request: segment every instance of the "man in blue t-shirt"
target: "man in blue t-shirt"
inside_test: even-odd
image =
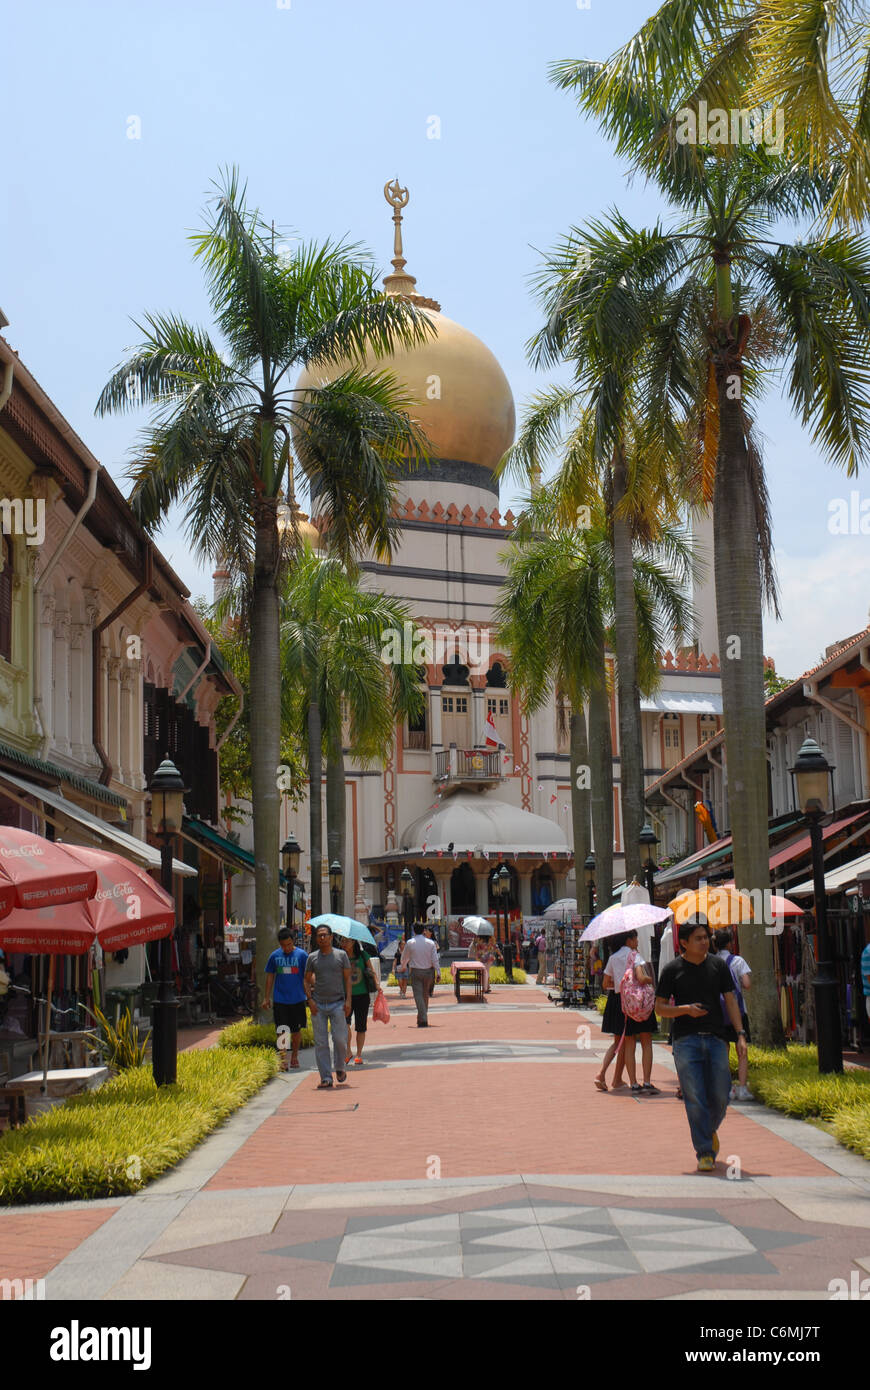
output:
[[[306,952],[296,946],[296,931],[284,926],[278,933],[279,948],[270,955],[265,968],[266,975],[264,1008],[273,1007],[276,1030],[276,1044],[282,1070],[288,1070],[287,1045],[288,1034],[291,1040],[290,1068],[299,1069],[298,1053],[301,1031],[307,1020],[304,978],[308,957]]]

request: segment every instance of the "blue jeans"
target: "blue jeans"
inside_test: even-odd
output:
[[[312,1023],[315,1045],[315,1059],[322,1081],[331,1081],[333,1067],[331,1063],[328,1030],[331,1020],[332,1042],[334,1058],[334,1068],[336,1072],[345,1072],[348,1047],[348,1029],[345,1011],[345,1001],[343,1000],[325,1004],[315,1001],[317,1012],[312,1015]]]
[[[729,1048],[725,1041],[710,1034],[694,1034],[677,1039],[673,1045],[673,1055],[686,1110],[693,1144],[698,1157],[713,1154],[713,1133],[718,1130],[725,1116],[730,1094],[731,1080],[728,1056]]]

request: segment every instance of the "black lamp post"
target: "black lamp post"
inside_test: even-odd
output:
[[[411,918],[414,880],[412,875],[406,864],[400,875],[401,891],[403,906],[404,934],[406,941],[410,939],[412,922]]]
[[[654,877],[657,867],[655,860],[655,848],[659,842],[649,823],[645,822],[640,832],[639,837],[641,865],[645,884],[651,905],[655,905],[655,894]],[[653,932],[651,944],[652,965],[654,974],[657,980],[660,952],[659,928],[656,927]]]
[[[590,919],[595,915],[595,860],[594,856],[591,852],[584,862],[584,875],[588,896],[588,911]]]
[[[508,981],[513,982],[513,946],[510,936],[510,931],[508,911],[511,888],[511,877],[510,872],[506,866],[502,864],[496,874],[499,896],[503,907],[505,938],[503,951],[506,977]]]
[[[171,966],[173,933],[169,933],[159,943],[159,993],[153,1005],[152,1066],[156,1086],[175,1084],[177,1073],[177,1000]],[[161,840],[161,885],[169,894],[173,894],[172,873],[173,839],[181,827],[184,809],[183,798],[186,791],[182,777],[173,763],[167,757],[156,770],[150,784],[152,824]]]
[[[339,904],[343,886],[343,870],[341,865],[337,859],[329,865],[329,885],[331,897],[331,907],[333,914],[339,914]]]
[[[282,865],[287,882],[287,893],[286,922],[288,927],[294,928],[295,885],[299,869],[301,848],[291,832],[281,849]]]
[[[794,767],[790,769],[795,806],[801,809],[809,824],[812,854],[815,917],[818,937],[818,962],[814,988],[817,1030],[818,1068],[820,1074],[843,1072],[839,996],[827,920],[822,831],[822,821],[833,807],[833,768],[827,761],[815,740],[807,737],[800,749]]]

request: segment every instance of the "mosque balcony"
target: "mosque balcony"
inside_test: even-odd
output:
[[[504,780],[501,768],[501,755],[499,751],[489,751],[482,749],[460,750],[454,743],[446,750],[434,752],[433,781],[446,792],[472,787],[481,788],[497,784]]]

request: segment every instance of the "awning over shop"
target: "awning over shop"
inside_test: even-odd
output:
[[[829,870],[825,875],[825,895],[844,892],[855,884],[859,873],[870,872],[870,853],[866,853],[861,856],[838,868]],[[809,879],[788,889],[788,896],[810,896],[813,892],[813,880]]]
[[[663,691],[659,690],[655,695],[641,698],[640,703],[641,712],[653,712],[689,715],[722,715],[723,707],[721,694],[713,692],[705,692]]]
[[[774,871],[792,860],[810,852],[811,845],[810,836],[807,834],[778,851],[770,858],[770,870]],[[856,813],[840,820],[823,829],[822,835],[824,840],[828,839],[841,830],[867,815],[866,811]]]
[[[731,853],[732,845],[732,837],[728,836],[696,852],[678,863],[656,874],[655,885],[664,885],[682,878],[688,874],[721,860]],[[801,819],[796,816],[788,820],[768,827],[768,836],[784,831]],[[796,855],[801,851],[794,844],[789,851],[790,856]],[[770,861],[771,870],[778,856],[773,856]],[[830,827],[831,834],[836,827]],[[850,823],[844,820],[843,824]]]
[[[39,799],[44,806],[86,829],[91,835],[101,840],[109,847],[145,866],[150,870],[159,870],[161,866],[160,851],[145,842],[109,824],[58,794],[19,778],[4,770],[0,770],[0,782],[23,795]],[[173,858],[173,873],[186,877],[197,877],[197,869]],[[46,818],[56,825],[55,817],[47,814]]]
[[[182,824],[182,836],[233,870],[251,873],[255,872],[255,862],[254,855],[214,829],[196,818],[184,816]],[[281,872],[279,881],[284,882],[284,876]]]

